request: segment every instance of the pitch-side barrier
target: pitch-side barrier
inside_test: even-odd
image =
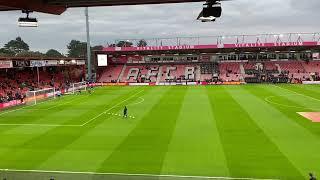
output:
[[[149,83],[95,83],[94,86],[188,86],[205,85],[236,85],[247,84],[244,82],[160,82],[158,83],[153,82]]]

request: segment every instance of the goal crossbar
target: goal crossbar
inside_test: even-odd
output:
[[[28,91],[26,94],[26,102],[29,104],[37,104],[38,101],[45,100],[51,98],[55,98],[56,96],[56,92],[55,88],[47,88],[45,89],[38,90],[32,91]]]

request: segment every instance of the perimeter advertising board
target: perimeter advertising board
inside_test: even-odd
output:
[[[0,69],[3,68],[12,68],[13,66],[13,65],[12,61],[0,61]]]
[[[33,60],[30,61],[30,66],[33,67],[42,67],[46,65],[45,61]]]
[[[13,61],[13,67],[30,67],[30,61]]]

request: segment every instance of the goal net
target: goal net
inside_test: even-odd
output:
[[[70,84],[72,85],[68,88],[67,89],[65,93],[68,94],[74,94],[79,91],[86,91],[87,87],[87,86],[86,82],[80,82],[76,83]]]
[[[55,98],[56,94],[55,88],[46,88],[48,89],[44,89],[33,91],[28,91],[26,94],[26,103],[30,105],[31,104],[37,104],[38,102],[46,100],[51,98]]]

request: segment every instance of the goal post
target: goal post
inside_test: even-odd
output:
[[[80,90],[83,91],[83,90],[86,91],[87,89],[87,83],[85,82],[79,82],[77,83],[72,83],[71,85],[67,90],[66,94],[74,94]]]
[[[46,100],[51,98],[55,98],[56,97],[56,93],[55,88],[47,88],[45,89],[38,90],[32,91],[28,91],[26,94],[26,103],[29,104],[36,104],[40,101]]]

